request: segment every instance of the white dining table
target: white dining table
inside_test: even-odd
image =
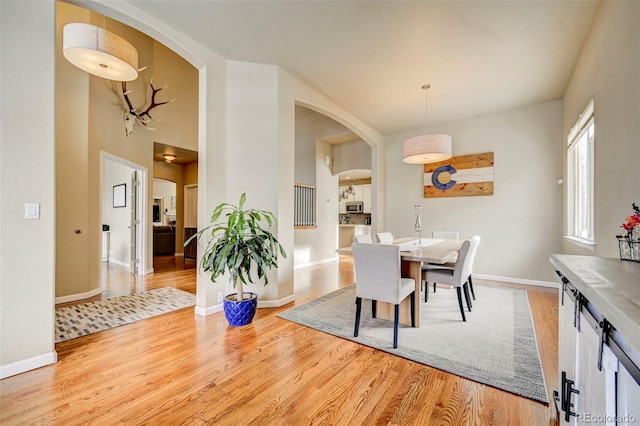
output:
[[[442,264],[455,260],[459,250],[465,240],[421,239],[419,243],[411,237],[395,239],[392,244],[400,246],[400,253],[402,264],[402,276],[415,279],[416,293],[415,292],[416,302],[414,305],[415,327],[420,327],[420,317],[421,309],[420,296],[422,276],[422,267],[423,263]],[[382,302],[378,302],[377,307],[377,317],[388,319],[393,321],[394,312],[394,308],[392,304]],[[408,297],[400,305],[400,322],[404,324],[411,325],[411,304]],[[350,246],[336,250],[340,254],[352,254]]]

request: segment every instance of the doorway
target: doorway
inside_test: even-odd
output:
[[[157,261],[159,257],[175,257],[176,251],[176,227],[177,221],[176,196],[176,183],[165,179],[158,178],[154,178],[152,187],[153,201],[153,240],[154,272],[158,271]]]
[[[134,275],[144,275],[148,273],[147,258],[146,230],[148,223],[146,216],[146,203],[147,195],[146,184],[148,172],[145,167],[105,152],[101,152],[101,213],[103,234],[101,260],[127,269]]]

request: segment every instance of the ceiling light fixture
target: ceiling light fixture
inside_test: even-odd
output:
[[[421,88],[425,91],[425,134],[407,139],[403,143],[403,162],[410,164],[424,164],[442,161],[452,157],[452,139],[450,135],[444,134],[426,134],[427,129],[427,90],[431,86],[425,83]]]
[[[163,157],[165,158],[165,162],[170,163],[177,158],[175,155],[169,154],[164,154]]]
[[[138,52],[130,43],[123,38],[102,28],[93,25],[81,23],[68,23],[63,30],[63,53],[66,59],[77,67],[89,73],[105,79],[120,81],[132,81],[138,77]]]

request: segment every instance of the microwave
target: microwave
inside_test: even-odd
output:
[[[363,213],[363,202],[359,201],[356,201],[352,202],[347,202],[346,205],[346,212],[349,213]]]

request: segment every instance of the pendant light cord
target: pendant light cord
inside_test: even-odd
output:
[[[426,91],[425,92],[425,101],[424,122],[424,133],[426,134],[428,129],[427,125],[428,121],[427,122],[428,114],[427,116],[428,110],[428,90],[431,86],[428,84],[424,84],[421,88]]]

